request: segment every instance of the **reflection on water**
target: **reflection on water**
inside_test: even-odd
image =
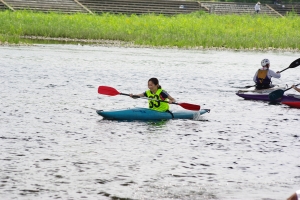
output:
[[[244,86],[253,84],[251,80],[262,59],[268,57],[271,61],[271,69],[282,70],[299,56],[293,53],[214,51],[207,51],[103,47],[71,45],[37,45],[29,47],[0,47],[0,79],[1,99],[0,126],[1,130],[0,199],[116,199],[120,198],[139,199],[282,199],[286,198],[299,187],[299,155],[300,139],[298,131],[300,111],[283,105],[270,105],[264,102],[244,100],[235,95],[236,90]],[[198,104],[212,111],[200,117],[200,121],[188,120],[174,120],[155,122],[133,122],[104,120],[96,114],[95,109],[108,110],[147,106],[147,101],[121,96],[111,97],[97,94],[98,85],[111,86],[124,93],[141,93],[147,89],[147,80],[151,77],[157,77],[162,85],[177,101]],[[291,84],[299,82],[299,68],[283,71],[281,80],[274,80],[274,84]],[[181,110],[179,106],[171,105],[171,110]]]
[[[168,122],[170,120],[160,120],[156,121],[150,121],[146,123],[150,126],[148,127],[163,128],[164,128]]]

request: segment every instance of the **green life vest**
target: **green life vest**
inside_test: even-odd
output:
[[[166,112],[165,111],[169,110],[169,104],[164,102],[161,102],[153,100],[148,100],[149,104],[149,107],[150,109],[162,112]],[[160,96],[161,92],[163,91],[162,89],[158,89],[155,94],[152,94],[152,92],[150,90],[146,91],[147,97],[150,98],[159,100],[163,101],[162,100]]]

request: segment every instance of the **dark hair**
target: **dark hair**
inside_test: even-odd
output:
[[[151,78],[147,81],[150,82],[151,81],[154,85],[158,85],[158,89],[161,89],[161,85],[160,87],[159,82],[157,78]]]

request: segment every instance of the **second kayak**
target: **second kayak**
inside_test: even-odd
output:
[[[300,95],[286,95],[288,96],[284,96],[281,101],[281,103],[289,106],[295,108],[300,108]]]
[[[269,96],[269,94],[265,94],[249,93],[239,93],[239,92],[235,94],[245,99],[246,100],[253,100],[266,101],[270,101]],[[281,100],[282,99],[278,99],[277,102],[280,102]]]
[[[240,90],[235,94],[238,96],[243,98],[247,100],[255,100],[266,101],[270,101],[269,97],[269,93],[270,93],[276,90],[281,89],[286,89],[286,87],[282,87],[276,86],[275,87],[267,89],[260,90],[256,90],[255,87],[251,88],[250,88],[247,90]],[[282,99],[278,99],[277,102],[280,102],[281,100]]]

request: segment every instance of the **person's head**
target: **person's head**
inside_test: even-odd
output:
[[[260,5],[260,2],[257,2],[258,5]]]
[[[264,67],[269,68],[270,67],[270,63],[269,59],[263,59],[261,62],[261,66]]]
[[[159,84],[159,82],[157,78],[150,78],[148,81],[148,88],[151,90],[149,91],[156,92],[158,88],[159,90],[161,87]]]

